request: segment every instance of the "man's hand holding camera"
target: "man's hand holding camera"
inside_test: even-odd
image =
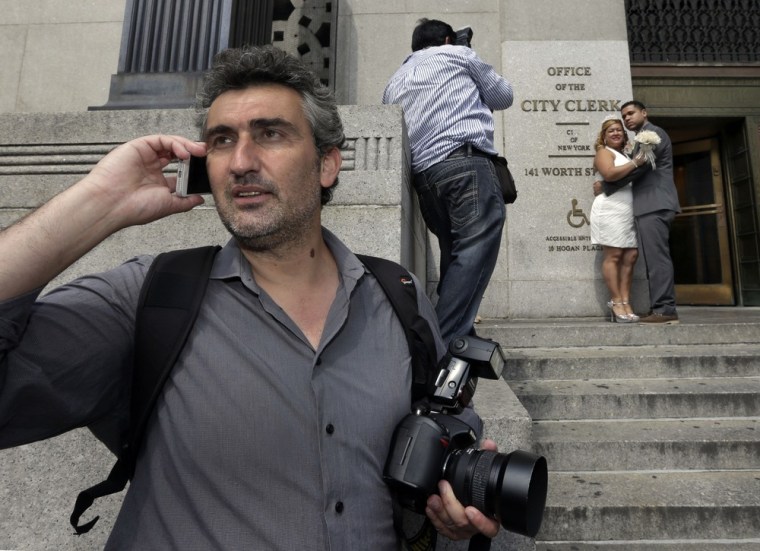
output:
[[[395,497],[403,507],[426,515],[438,532],[454,540],[470,538],[479,533],[491,539],[499,532],[499,525],[512,532],[535,537],[542,520],[547,488],[546,459],[520,449],[508,454],[499,454],[494,440],[486,440],[480,450],[471,447],[478,440],[475,431],[458,417],[474,395],[478,378],[499,379],[507,359],[497,342],[464,335],[451,340],[447,354],[439,365],[440,371],[425,400],[416,403],[413,411],[396,426],[384,472],[384,479],[392,489]]]
[[[449,482],[443,480],[438,483],[439,494],[433,494],[428,499],[425,513],[439,533],[453,540],[461,540],[468,539],[479,533],[489,538],[495,537],[500,529],[500,522],[485,515],[479,510],[472,506],[463,506],[456,496]],[[498,451],[496,444],[493,440],[487,439],[483,441],[482,449],[494,451]]]

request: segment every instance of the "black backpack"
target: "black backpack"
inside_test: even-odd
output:
[[[204,297],[213,260],[220,247],[211,246],[168,252],[157,256],[149,269],[141,291],[137,312],[135,349],[128,434],[118,454],[118,458],[107,479],[79,493],[70,520],[78,535],[88,532],[98,520],[98,516],[80,526],[79,519],[97,498],[122,491],[134,473],[136,459],[146,426],[158,397],[191,331]],[[408,271],[394,262],[381,258],[357,255],[380,283],[404,328],[409,346],[413,369],[412,396],[413,403],[425,397],[434,382],[437,352],[433,333],[427,321],[419,313],[415,285]]]

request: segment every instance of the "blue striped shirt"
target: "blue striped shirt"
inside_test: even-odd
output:
[[[489,65],[479,58],[472,49],[463,46],[443,45],[428,48],[412,53],[390,79],[384,91],[382,100],[384,104],[398,104],[402,106],[409,133],[413,172],[418,173],[443,160],[453,151],[464,144],[471,144],[481,150],[493,154],[497,153],[493,144],[494,126],[492,111],[506,109],[513,103],[512,85]]]

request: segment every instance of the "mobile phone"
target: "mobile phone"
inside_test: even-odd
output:
[[[193,156],[190,159],[178,161],[176,192],[178,196],[185,197],[192,194],[206,194],[211,193],[210,184],[206,167],[206,158]]]

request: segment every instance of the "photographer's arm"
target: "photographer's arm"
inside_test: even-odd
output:
[[[125,227],[144,224],[176,213],[188,211],[204,201],[200,196],[178,197],[173,194],[175,178],[166,178],[162,171],[175,158],[187,159],[191,154],[205,155],[205,145],[181,137],[160,135],[140,138],[119,146],[100,161],[88,175],[32,213],[0,233],[0,255],[4,260],[0,268],[0,300],[15,297],[43,286],[110,235]]]
[[[482,102],[492,111],[508,109],[513,104],[514,92],[511,83],[505,78],[497,73],[492,66],[486,63],[477,56],[472,50],[468,51],[470,55],[470,73],[479,91]]]
[[[439,495],[433,495],[428,498],[426,514],[438,532],[452,540],[461,540],[468,539],[477,534],[482,534],[488,538],[495,538],[501,526],[498,521],[488,517],[476,508],[472,506],[464,507],[457,499],[448,481],[439,481]],[[482,449],[497,451],[496,443],[492,440],[487,439],[483,441]]]

